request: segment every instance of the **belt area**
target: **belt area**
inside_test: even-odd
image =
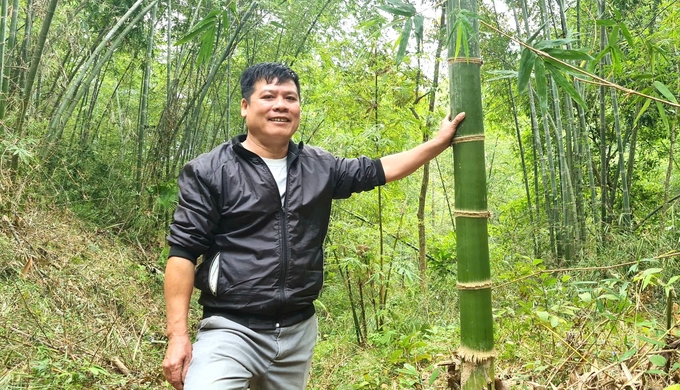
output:
[[[216,308],[204,307],[203,314],[203,319],[213,316],[219,316],[227,319],[254,330],[272,330],[281,327],[285,327],[294,325],[312,317],[315,312],[314,305],[308,307],[298,312],[284,314],[277,316],[266,316]]]

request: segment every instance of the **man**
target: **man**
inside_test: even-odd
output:
[[[290,142],[300,123],[300,89],[298,76],[284,64],[260,63],[245,70],[241,78],[241,114],[245,121],[248,134],[237,137],[188,163],[179,176],[180,197],[168,238],[170,250],[165,276],[168,345],[163,367],[166,378],[177,389],[195,390],[270,389],[305,389],[317,332],[313,303],[323,284],[323,242],[327,233],[332,199],[346,197],[407,176],[447,148],[464,114],[442,120],[439,132],[433,139],[407,151],[375,160],[364,157],[352,159],[337,158],[320,149]],[[198,302],[203,306],[203,320],[199,323],[196,341],[192,349],[187,324],[189,304],[194,284],[202,292]],[[203,256],[203,262],[196,268],[198,256]]]

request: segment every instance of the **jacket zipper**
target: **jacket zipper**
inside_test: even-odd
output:
[[[280,210],[281,218],[281,235],[282,243],[281,247],[282,253],[281,265],[282,265],[280,290],[281,300],[281,310],[284,306],[285,302],[285,286],[287,277],[288,263],[288,248],[287,219],[286,212],[289,199],[290,179],[289,168],[287,165],[286,170],[286,186],[284,202]],[[278,329],[279,325],[277,322],[276,326]]]
[[[279,310],[283,309],[285,302],[285,283],[287,276],[288,260],[287,229],[286,206],[288,203],[288,195],[290,184],[290,177],[287,165],[286,170],[286,186],[284,204],[279,209],[280,218],[281,222],[280,226],[281,248],[281,256],[280,260],[281,266],[279,293],[280,306]],[[261,158],[259,158],[260,162],[269,176],[274,186],[275,192],[280,203],[280,195],[276,179],[267,165]],[[280,326],[277,322],[276,327]]]

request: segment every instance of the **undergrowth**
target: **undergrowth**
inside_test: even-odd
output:
[[[79,218],[70,211],[44,202],[25,183],[10,187],[3,178],[0,197],[0,389],[167,389],[160,366],[165,350],[163,292],[163,246],[158,239],[132,241]],[[491,226],[497,375],[508,389],[671,389],[680,379],[677,349],[680,332],[676,325],[680,318],[675,289],[680,273],[677,263],[680,253],[673,249],[678,237],[667,236],[610,234],[599,247],[592,244],[577,263],[558,266],[554,259],[535,259],[519,246],[520,239],[504,240],[508,232]],[[459,361],[456,353],[459,337],[455,275],[455,235],[431,243],[430,278],[425,285],[405,273],[393,277],[386,306],[377,312],[368,307],[366,338],[358,338],[346,289],[335,263],[327,264],[326,285],[317,305],[320,326],[309,389],[456,389]],[[190,316],[193,325],[200,314],[194,298]],[[160,243],[145,248],[139,241]],[[410,261],[408,257],[394,259],[404,263]]]

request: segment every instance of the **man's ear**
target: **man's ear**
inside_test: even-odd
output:
[[[244,119],[247,116],[248,102],[245,98],[242,98],[241,103],[241,115]]]

